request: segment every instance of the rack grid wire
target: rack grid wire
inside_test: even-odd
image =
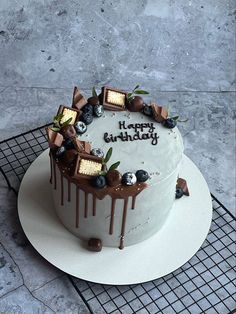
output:
[[[131,313],[148,314],[161,313],[166,314],[179,313],[186,314],[184,313],[196,314],[200,313],[213,314],[217,313],[222,314],[236,313],[235,286],[235,218],[229,210],[212,195],[213,207],[213,219],[209,233],[204,243],[197,253],[186,263],[181,267],[172,273],[156,280],[140,284],[121,286],[102,285],[89,282],[67,275],[71,283],[77,292],[82,298],[86,305],[90,313],[123,313],[127,314]],[[0,170],[9,188],[17,194],[20,182],[26,171],[35,158],[39,155],[48,147],[45,129],[48,125],[45,125],[0,142]]]

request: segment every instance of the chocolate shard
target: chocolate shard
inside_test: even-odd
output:
[[[87,105],[87,100],[81,93],[78,87],[74,87],[73,95],[72,100],[72,108],[78,109],[79,110],[85,106],[86,103]]]
[[[63,115],[62,119],[60,121],[61,125],[70,119],[72,120],[68,123],[74,125],[79,119],[79,118],[82,113],[80,110],[73,108],[62,105],[60,105],[59,109],[57,114],[58,114],[62,113]]]
[[[49,146],[51,149],[55,149],[59,147],[61,147],[63,140],[63,136],[59,133],[54,131],[50,128],[48,128],[50,127],[46,128],[46,132],[48,140]]]
[[[176,188],[181,188],[183,191],[184,195],[188,196],[190,195],[189,192],[186,180],[182,178],[178,178],[176,186]]]
[[[152,113],[153,111],[153,116],[156,122],[160,123],[166,120],[168,115],[168,112],[166,108],[161,106],[159,106],[155,103],[151,103]]]
[[[99,97],[97,96],[93,96],[89,98],[88,98],[87,102],[92,105],[95,106],[95,105],[99,105]]]
[[[127,97],[127,93],[123,91],[105,86],[102,89],[102,104],[104,107],[104,109],[115,111],[121,111],[126,110]]]
[[[100,252],[102,249],[102,241],[100,239],[94,238],[90,238],[88,242],[88,249],[91,251],[96,252]]]
[[[78,136],[77,138],[76,136],[73,141],[74,145],[78,152],[90,154],[91,150],[91,146],[89,142],[79,140]]]

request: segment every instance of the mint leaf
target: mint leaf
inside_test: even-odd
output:
[[[101,171],[100,170],[99,175],[105,176],[106,174],[106,172],[105,171]]]
[[[63,114],[64,113],[60,113],[54,117],[53,120],[55,122],[60,122],[61,118],[62,120]]]
[[[60,130],[60,128],[56,127],[51,127],[51,130],[55,132],[61,131]]]
[[[105,159],[104,157],[104,162],[105,164],[110,160],[112,153],[113,150],[111,146],[106,154]]]
[[[61,127],[68,125],[69,125],[72,120],[72,117],[70,118],[63,123],[62,122]]]
[[[114,170],[120,165],[120,161],[117,162],[111,165],[108,171],[108,172]]]
[[[172,117],[170,118],[177,121],[179,118],[179,116],[173,116],[175,117]]]
[[[132,97],[133,93],[131,92],[127,94],[128,99]]]
[[[150,93],[144,90],[135,90],[134,93],[137,94],[148,94]]]
[[[93,97],[97,97],[97,93],[95,87],[93,85],[92,91],[92,95]]]
[[[134,89],[132,90],[134,91],[139,88],[140,85],[136,85]]]

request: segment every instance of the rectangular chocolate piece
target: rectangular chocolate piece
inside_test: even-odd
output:
[[[47,127],[46,130],[49,146],[50,148],[55,149],[61,146],[63,141],[63,136],[59,133],[52,130],[51,128]]]
[[[63,116],[61,120],[60,121],[61,124],[65,122],[69,119],[72,118],[72,119],[69,124],[76,124],[74,123],[78,120],[81,113],[80,111],[74,108],[69,107],[61,105],[60,106],[57,114],[63,113]]]
[[[103,105],[105,109],[110,110],[117,111],[121,111],[125,110],[125,106],[127,101],[127,93],[120,90],[104,86],[102,90],[103,96]]]
[[[87,105],[87,99],[83,96],[78,88],[79,87],[74,87],[73,95],[72,100],[72,107],[79,110],[85,106],[86,103]]]
[[[153,116],[156,122],[160,123],[167,119],[168,113],[167,109],[163,107],[159,106],[155,103],[151,103],[152,113],[153,111]]]
[[[100,173],[103,169],[102,158],[97,157],[92,155],[81,153],[77,155],[77,157],[74,174],[73,177],[76,178],[85,178],[89,179],[92,178]]]

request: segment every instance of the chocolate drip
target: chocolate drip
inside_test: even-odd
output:
[[[79,226],[79,189],[77,185],[76,187],[76,228],[80,227]]]
[[[54,183],[54,188],[56,191],[57,187],[56,172],[56,163],[57,162],[53,161],[53,169]]]
[[[124,240],[125,228],[126,222],[127,212],[128,198],[127,198],[125,199],[124,200],[123,213],[122,222],[121,233],[120,240],[120,244],[119,249],[123,249],[124,247]]]
[[[69,179],[67,180],[68,184],[68,202],[72,201],[71,200],[71,183]]]
[[[93,193],[93,216],[96,216],[96,201],[97,199],[95,195]]]
[[[49,179],[50,183],[52,183],[52,164],[53,160],[51,154],[52,153],[49,153],[50,161],[50,181]]]
[[[61,205],[64,205],[64,191],[63,176],[61,172],[61,174]]]
[[[85,200],[84,213],[84,217],[87,218],[88,216],[88,194],[89,193],[85,192]]]
[[[132,202],[131,209],[135,209],[136,197],[136,196],[135,194],[132,198]]]
[[[114,224],[114,215],[115,211],[116,199],[112,198],[111,211],[111,215],[110,224],[109,233],[110,235],[113,234]]]

